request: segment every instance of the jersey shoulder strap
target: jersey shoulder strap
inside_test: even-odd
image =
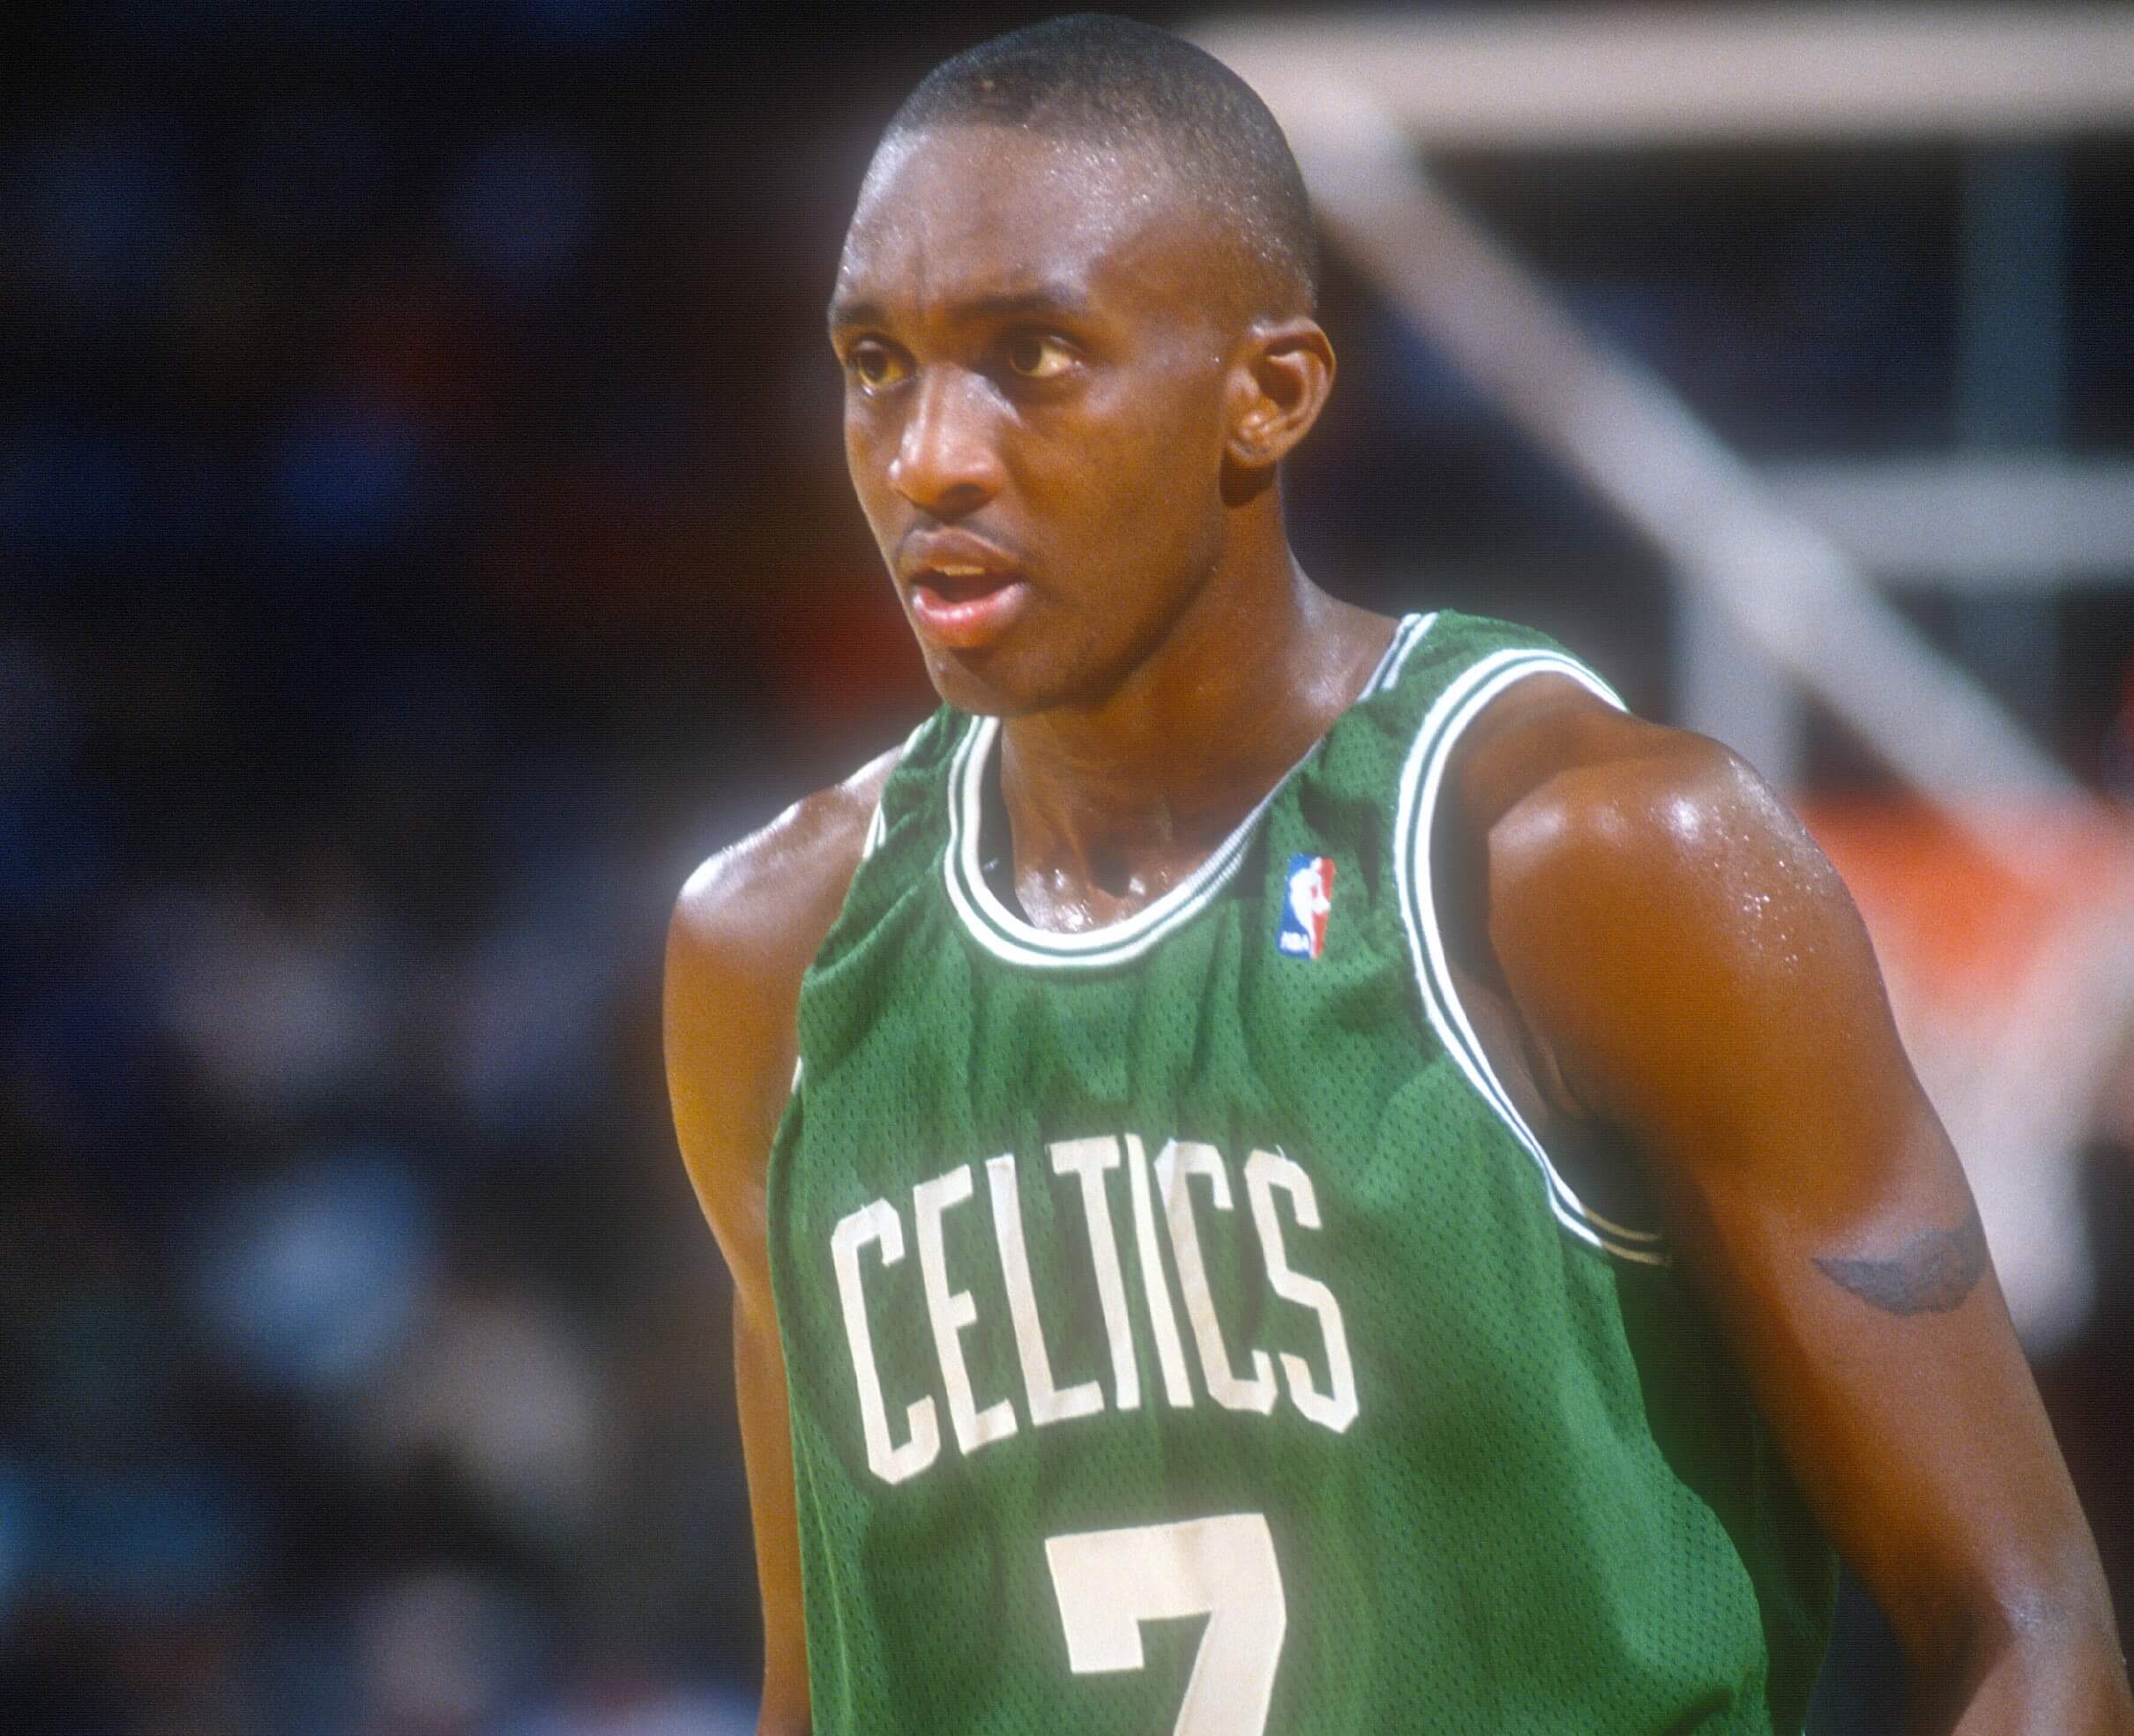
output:
[[[820,947],[809,975],[817,975],[879,926],[899,899],[910,896],[936,867],[945,835],[946,784],[950,765],[972,719],[967,715],[944,705],[923,720],[907,739],[886,779],[864,837],[861,860],[839,916]]]
[[[1545,672],[1568,675],[1620,709],[1623,703],[1597,674],[1544,632],[1515,623],[1447,610],[1414,618],[1419,628],[1399,643],[1363,697],[1384,693],[1417,730],[1427,722],[1434,732],[1470,720],[1493,698],[1518,680]]]
[[[1540,1169],[1552,1211],[1565,1229],[1593,1248],[1639,1265],[1667,1263],[1665,1242],[1660,1232],[1616,1221],[1596,1210],[1559,1170],[1497,1075],[1463,998],[1442,927],[1432,835],[1449,767],[1465,732],[1491,702],[1522,681],[1545,676],[1568,678],[1619,710],[1623,703],[1600,676],[1546,635],[1507,622],[1446,612],[1434,617],[1384,674],[1386,756],[1383,763],[1392,791],[1391,875],[1425,1020],[1473,1090]]]
[[[906,820],[938,807],[953,754],[972,720],[967,715],[944,704],[921,722],[907,739],[886,780],[867,833],[862,860],[871,859],[883,848],[892,830]]]

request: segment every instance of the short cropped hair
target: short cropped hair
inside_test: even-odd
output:
[[[1212,56],[1168,31],[1117,16],[1082,13],[1052,19],[986,41],[938,65],[922,80],[889,123],[883,143],[944,123],[988,123],[1105,146],[1143,145],[1160,153],[1185,191],[1231,230],[1253,270],[1255,312],[1286,314],[1315,310],[1317,293],[1317,241],[1303,180],[1287,138],[1264,101],[1242,79]]]

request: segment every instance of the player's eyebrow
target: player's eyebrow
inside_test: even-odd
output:
[[[977,297],[956,307],[957,317],[979,321],[1010,319],[1041,315],[1079,316],[1087,312],[1087,299],[1078,287],[1065,283],[1044,283],[1025,290],[1000,292]]]
[[[865,298],[848,299],[833,295],[826,312],[827,325],[832,332],[865,326],[878,326],[886,324],[884,311],[879,302]]]
[[[1064,281],[1048,281],[1026,288],[988,293],[952,305],[951,315],[956,320],[981,323],[1046,315],[1071,317],[1086,316],[1090,309],[1087,296],[1078,286]],[[827,309],[827,323],[831,332],[888,324],[886,310],[880,302],[862,295],[847,300],[834,295]]]

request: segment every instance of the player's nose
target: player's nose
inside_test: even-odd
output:
[[[1002,478],[989,385],[982,376],[963,369],[933,369],[922,373],[888,478],[891,486],[911,504],[937,518],[951,518],[966,514],[991,500],[999,491]]]

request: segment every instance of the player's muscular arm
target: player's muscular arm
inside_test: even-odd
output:
[[[890,763],[885,756],[844,785],[807,799],[764,831],[710,861],[684,886],[669,928],[665,984],[665,1048],[671,1099],[683,1162],[734,1277],[737,1397],[766,1632],[762,1736],[804,1736],[810,1726],[808,1678],[785,1373],[772,1295],[765,1218],[767,1156],[793,1078],[796,1052],[795,1017],[801,978],[840,907]]]
[[[1539,692],[1483,737],[1464,771],[1462,801],[1487,839],[1488,932],[1513,999],[1562,1092],[1581,1110],[1628,1132],[1648,1161],[1678,1248],[1739,1354],[1781,1444],[1837,1546],[1890,1616],[1907,1655],[1913,1732],[2081,1736],[2134,1732],[2134,1710],[2094,1550],[2009,1321],[1962,1170],[1899,1044],[1866,933],[1836,873],[1754,774],[1712,742],[1620,718],[1567,691]]]

